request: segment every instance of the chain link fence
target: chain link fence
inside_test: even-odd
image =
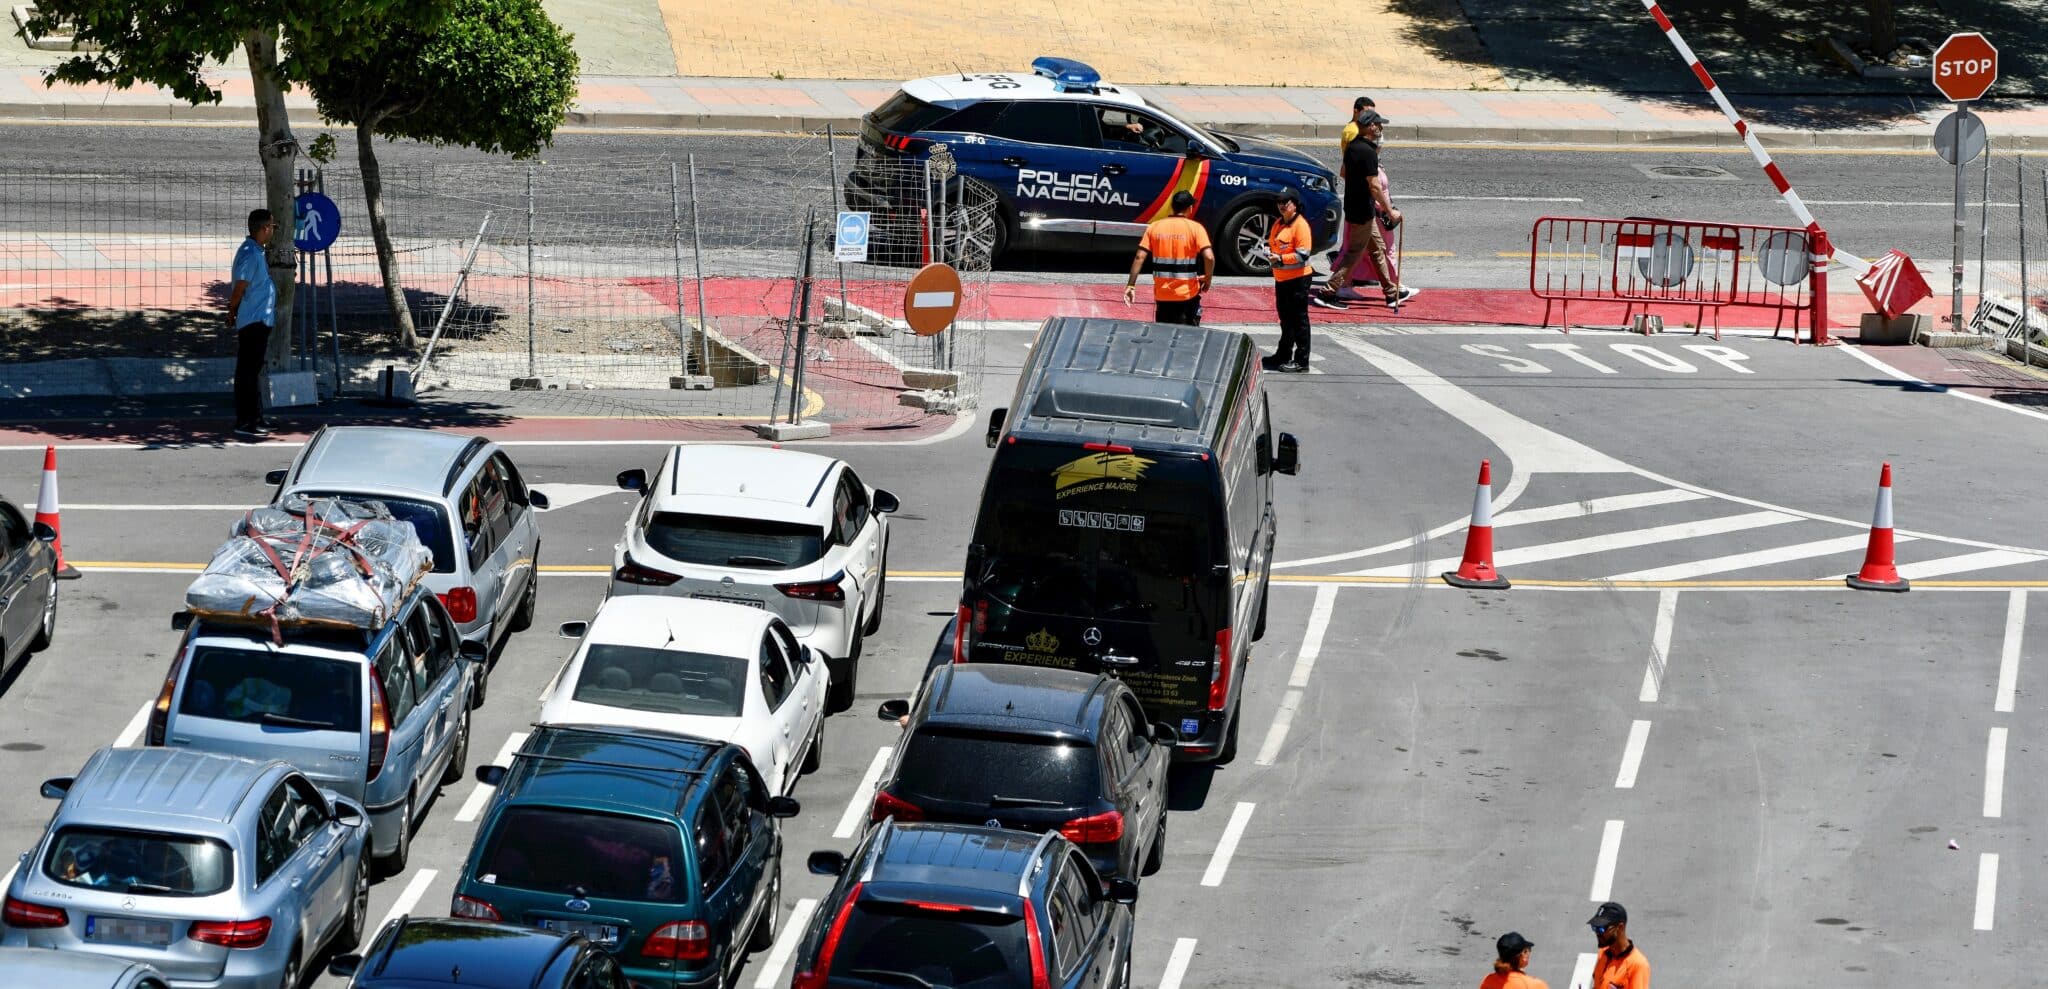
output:
[[[2048,158],[2029,159],[2025,155],[1988,153],[1972,168],[1970,193],[1978,201],[1977,232],[1982,260],[1977,287],[1980,300],[1970,326],[1979,332],[2005,336],[2011,356],[2042,364],[2042,344],[2048,344]]]
[[[317,182],[344,215],[343,233],[326,255],[303,260],[290,365],[318,372],[324,388],[363,391],[387,365],[410,369],[422,391],[487,396],[531,412],[599,416],[762,419],[774,414],[875,426],[972,407],[979,399],[996,203],[988,192],[917,161],[863,157],[852,140],[822,137],[749,145],[749,154],[388,166],[381,170],[382,200],[404,306],[418,332],[415,348],[400,344],[382,284],[360,177],[352,162],[331,164]],[[261,173],[252,166],[144,173],[0,173],[0,394],[22,393],[26,377],[45,392],[85,391],[119,378],[130,391],[226,390],[233,350],[223,319],[227,269],[252,205],[261,204]],[[902,320],[908,278],[927,261],[951,262],[962,275],[960,310],[951,328],[931,338],[911,333]],[[833,233],[842,208],[869,212],[871,237],[863,260],[836,260]]]

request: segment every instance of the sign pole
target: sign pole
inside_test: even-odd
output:
[[[1962,295],[1964,279],[1964,246],[1966,215],[1966,174],[1963,137],[1969,117],[1968,103],[1959,101],[1957,126],[1953,130],[1952,156],[1955,171],[1954,188],[1953,252],[1952,275],[1952,320],[1950,332],[1961,332],[1964,325]]]

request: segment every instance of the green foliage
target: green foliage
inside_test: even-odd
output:
[[[387,137],[407,138],[438,145],[461,145],[522,158],[546,148],[575,97],[579,61],[569,36],[549,19],[538,0],[451,0],[448,17],[432,30],[422,30],[394,21],[374,49],[351,58],[330,60],[308,78],[321,114],[329,120],[368,128]]]
[[[332,163],[337,155],[337,143],[332,133],[324,132],[315,137],[305,150],[307,157],[324,166]]]

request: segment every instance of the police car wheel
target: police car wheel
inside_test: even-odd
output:
[[[1007,250],[1009,237],[1008,222],[1001,209],[992,206],[985,211],[977,211],[964,232],[964,242],[960,247],[960,264],[964,270],[991,270]],[[972,197],[991,202],[996,198],[993,192],[985,187],[972,189]]]
[[[1222,226],[1221,236],[1215,239],[1225,246],[1223,261],[1231,273],[1243,275],[1259,275],[1268,273],[1270,262],[1263,256],[1263,247],[1269,234],[1272,217],[1263,204],[1253,204],[1242,207],[1231,214]]]

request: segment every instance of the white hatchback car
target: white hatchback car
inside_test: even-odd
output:
[[[894,494],[866,486],[845,462],[803,452],[752,446],[680,445],[673,448],[653,475],[638,467],[618,474],[618,486],[644,495],[617,546],[608,595],[658,594],[728,602],[766,610],[780,617],[799,640],[820,654],[831,672],[833,713],[852,706],[864,637],[879,629],[884,603],[889,515],[900,506]]]
[[[779,618],[760,609],[710,601],[641,596],[605,599],[591,621],[563,623],[560,634],[581,642],[544,699],[539,723],[647,728],[733,742],[744,749],[772,794],[788,795],[799,775],[817,769],[821,755],[829,675]]]

